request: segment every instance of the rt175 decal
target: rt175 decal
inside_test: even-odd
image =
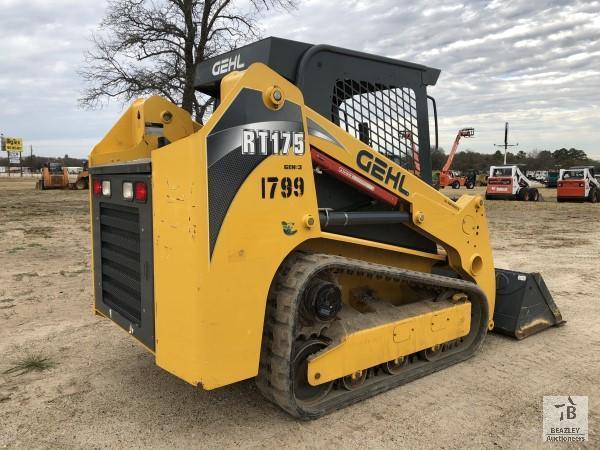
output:
[[[282,131],[260,130],[244,129],[242,132],[242,155],[280,155],[284,156],[291,153],[295,155],[300,156],[304,154],[305,149],[303,132]]]
[[[383,160],[366,150],[361,150],[357,153],[356,162],[360,169],[406,196],[410,194],[403,186],[406,178],[406,175],[395,169]]]

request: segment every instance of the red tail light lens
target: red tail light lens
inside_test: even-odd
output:
[[[579,183],[579,187],[583,187],[586,185],[583,183]]]
[[[96,197],[100,197],[102,194],[102,181],[98,179],[94,179],[93,182],[93,193]]]
[[[557,185],[558,187],[562,187],[563,186],[562,182],[558,182]]]
[[[147,196],[148,192],[146,183],[141,181],[136,181],[134,187],[134,197],[136,201],[141,202],[146,202],[147,200]]]

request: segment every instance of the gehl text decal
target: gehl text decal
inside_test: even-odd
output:
[[[260,130],[243,129],[242,134],[242,155],[280,155],[284,156],[290,154],[300,156],[304,154],[305,149],[303,132]]]
[[[357,153],[356,162],[359,168],[404,195],[408,197],[410,193],[403,187],[406,176],[384,161],[366,150],[361,150]]]

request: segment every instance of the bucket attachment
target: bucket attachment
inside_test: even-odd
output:
[[[520,340],[544,329],[552,326],[564,324],[565,322],[548,289],[540,273],[526,273],[500,269],[496,269],[496,299],[494,317],[494,331],[514,337]]]

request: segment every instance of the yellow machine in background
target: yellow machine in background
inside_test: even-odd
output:
[[[44,165],[40,172],[40,177],[35,186],[37,190],[58,189],[73,189],[82,190],[88,188],[89,175],[86,164],[84,167],[64,167],[59,163],[51,162]]]
[[[197,89],[218,99],[218,107],[202,127],[184,111],[158,97],[136,101],[90,155],[95,311],[120,325],[154,353],[159,366],[190,383],[210,390],[255,376],[263,395],[296,417],[313,418],[466,359],[479,349],[487,332],[500,322],[501,330],[519,337],[563,321],[540,277],[494,269],[483,200],[478,196],[462,196],[456,203],[432,188],[426,86],[436,83],[439,70],[341,49],[270,38],[202,63],[197,74]],[[422,178],[414,175],[415,148]],[[416,137],[411,144],[401,137],[408,133]],[[497,293],[497,275],[504,292]]]
[[[53,189],[69,189],[69,176],[67,168],[62,166],[60,163],[47,163],[41,170],[41,175],[36,184],[36,189],[40,190]]]

